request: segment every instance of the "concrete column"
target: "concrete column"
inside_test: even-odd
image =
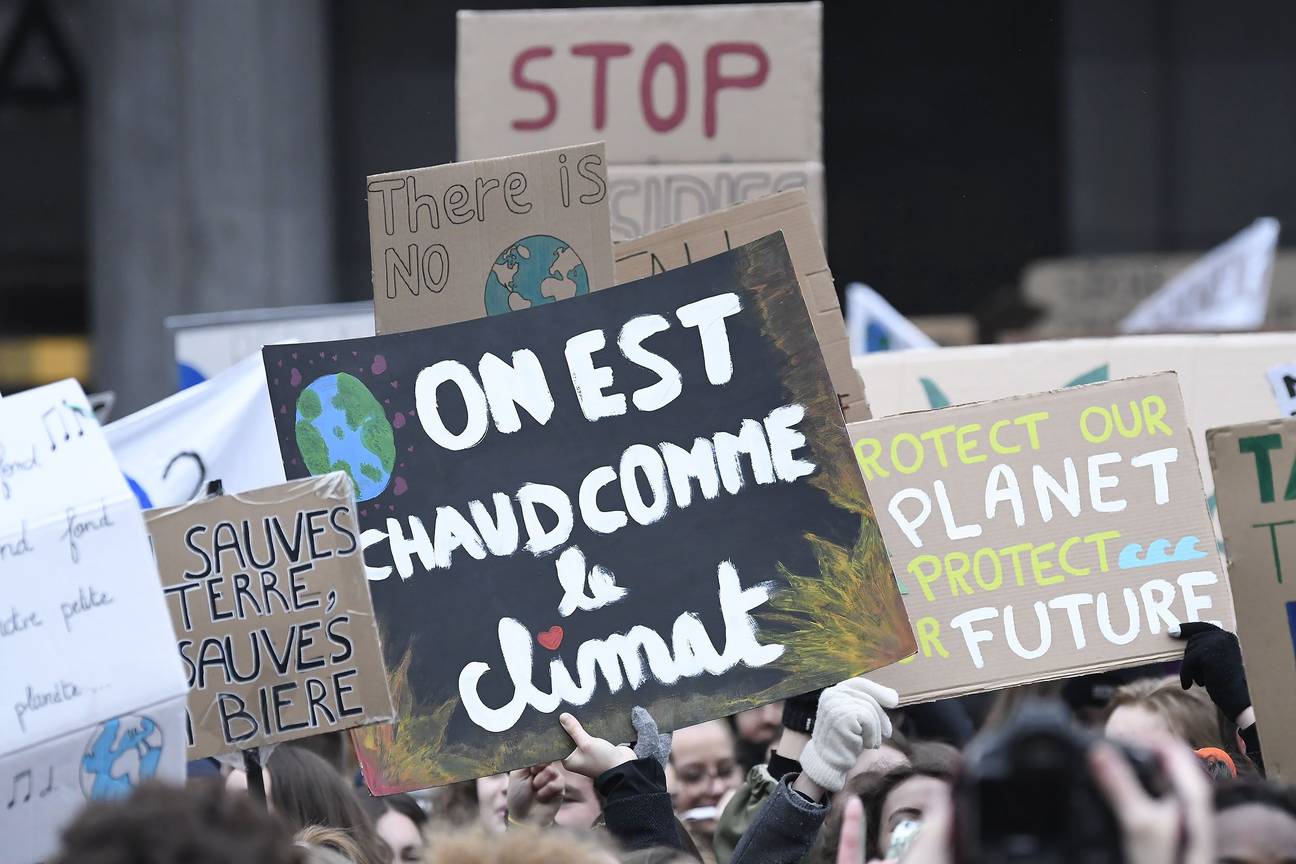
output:
[[[221,0],[116,0],[88,5],[89,63],[90,262],[95,385],[117,390],[119,416],[171,393],[175,382],[173,347],[161,324],[165,315],[332,301],[337,298],[332,235],[326,16],[324,0]]]

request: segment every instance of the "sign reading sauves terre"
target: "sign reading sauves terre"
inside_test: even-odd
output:
[[[631,706],[644,704],[668,730],[826,685],[910,655],[914,641],[782,236],[773,235],[701,262],[621,287],[511,315],[368,339],[268,347],[262,352],[288,476],[346,470],[356,486],[363,547],[399,720],[356,733],[367,782],[379,794],[460,780],[552,760],[571,750],[556,714],[571,710],[598,736],[627,741]]]

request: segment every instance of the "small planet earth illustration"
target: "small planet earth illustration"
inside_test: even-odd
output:
[[[378,401],[360,380],[345,372],[318,377],[303,390],[297,401],[295,434],[298,448],[305,465],[312,475],[320,475],[339,470],[345,472],[353,483],[357,502],[367,501],[381,494],[390,482],[395,461],[395,445],[392,427]]]
[[[484,298],[487,315],[497,315],[589,293],[589,284],[585,265],[568,243],[549,235],[531,235],[515,242],[499,254],[487,277]]]
[[[95,800],[125,797],[138,785],[156,774],[163,750],[163,732],[151,718],[137,715],[126,715],[108,721],[98,728],[89,741],[81,759],[80,776],[82,791],[87,798]]]

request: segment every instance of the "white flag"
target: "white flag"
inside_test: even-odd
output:
[[[1125,333],[1203,331],[1255,329],[1264,323],[1280,224],[1273,218],[1261,218],[1229,240],[1213,249],[1142,302],[1121,322],[1120,329]]]
[[[861,283],[850,283],[846,289],[846,322],[852,356],[878,351],[940,347],[935,342],[887,302],[883,297],[870,287]]]
[[[104,427],[111,448],[142,507],[174,506],[204,495],[207,481],[220,479],[227,494],[283,483],[285,479],[261,355],[258,351],[220,374]]]

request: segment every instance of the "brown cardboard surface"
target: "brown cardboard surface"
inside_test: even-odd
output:
[[[1292,719],[1296,714],[1296,487],[1290,484],[1296,465],[1296,419],[1287,418],[1213,429],[1206,432],[1237,618],[1237,629],[1268,775],[1290,783],[1296,776],[1296,742],[1291,735]]]
[[[601,142],[558,149],[370,176],[367,186],[376,333],[385,334],[431,327],[539,305],[613,284],[605,152]],[[559,243],[542,242],[545,270],[528,268],[522,251],[531,245],[522,241],[535,236],[555,238]],[[502,285],[501,281],[516,280],[518,291]],[[532,278],[520,282],[518,273],[529,273]]]
[[[607,140],[610,157],[617,163],[742,161],[821,161],[821,6],[818,2],[779,4],[459,13],[456,64],[458,158],[475,159],[598,139]]]
[[[872,678],[895,688],[910,703],[1168,659],[1183,651],[1165,632],[1172,622],[1206,619],[1230,628],[1234,618],[1226,576],[1216,548],[1175,374],[1160,374],[880,419],[848,426],[920,647],[919,656],[873,673]],[[1042,470],[1060,492],[1051,492]]]
[[[822,243],[825,223],[823,164],[816,162],[782,162],[778,163],[733,163],[644,165],[634,164],[613,164],[608,168],[612,235],[615,242],[624,241],[737,204],[790,189],[803,187]]]
[[[792,190],[740,204],[615,246],[615,279],[620,284],[679,267],[776,232],[782,232],[831,377],[848,423],[870,417],[861,382],[851,363],[849,343],[828,264],[817,235],[804,190]]]
[[[342,472],[146,512],[145,517],[189,683],[189,760],[393,719],[394,713],[362,558],[351,483]]]

